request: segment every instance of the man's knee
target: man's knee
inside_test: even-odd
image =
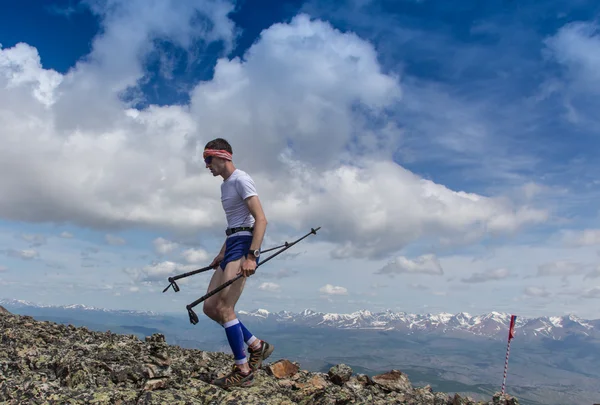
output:
[[[203,313],[204,311],[205,315],[214,320],[218,320],[220,317],[220,309],[219,304],[217,300],[211,300],[209,299],[204,302],[203,309]]]
[[[203,309],[204,313],[210,318],[218,322],[223,322],[229,317],[232,310],[224,301],[220,300],[213,300],[209,301],[207,300],[204,304]]]

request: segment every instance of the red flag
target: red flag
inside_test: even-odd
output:
[[[515,315],[511,315],[511,319],[509,329],[509,335],[508,339],[511,340],[515,335],[515,329],[514,331],[517,316]]]

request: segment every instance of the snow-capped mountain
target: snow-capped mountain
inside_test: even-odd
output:
[[[130,314],[151,315],[156,315],[156,313],[149,311],[121,310],[115,310],[103,308],[88,306],[80,304],[65,305],[61,306],[53,305],[45,305],[31,302],[23,300],[7,299],[0,299],[0,305],[15,308],[35,307],[36,308],[68,309],[90,311],[98,311],[110,313]]]
[[[283,311],[275,313],[262,309],[251,311],[239,311],[240,316],[251,317],[254,321],[261,320],[267,322],[292,323],[298,325],[314,327],[331,327],[341,329],[364,329],[395,330],[407,333],[430,333],[467,335],[507,338],[511,315],[506,313],[494,312],[478,315],[473,315],[463,312],[456,314],[445,313],[431,314],[416,314],[388,311],[375,313],[365,310],[345,314],[316,312],[308,309],[298,313]],[[530,318],[517,316],[515,331],[516,335],[534,338],[539,337],[545,337],[553,339],[562,339],[570,335],[576,335],[600,338],[600,320],[585,320],[573,315]]]
[[[464,312],[459,313],[415,314],[394,311],[374,312],[363,310],[350,313],[330,313],[318,312],[308,309],[298,312],[283,311],[271,312],[265,309],[258,309],[251,311],[238,311],[239,317],[250,317],[253,322],[263,322],[277,324],[291,324],[299,326],[362,330],[400,331],[405,334],[434,334],[458,337],[477,336],[487,338],[507,339],[511,314],[492,312],[486,314],[474,315]],[[562,340],[570,336],[586,337],[600,339],[600,320],[585,320],[573,315],[549,316],[531,318],[518,316],[515,329],[516,337],[523,338],[546,338]],[[116,310],[92,307],[79,304],[62,306],[43,305],[20,300],[0,299],[0,305],[10,308],[21,308],[30,307],[35,308],[98,312],[109,314],[152,316],[161,315],[150,311]]]

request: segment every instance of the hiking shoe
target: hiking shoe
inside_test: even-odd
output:
[[[238,366],[234,364],[230,373],[220,378],[214,379],[211,383],[222,388],[227,389],[233,387],[244,387],[251,386],[254,381],[254,374],[252,368],[249,373],[250,374],[244,375]]]
[[[248,350],[250,354],[248,362],[251,369],[254,371],[258,370],[262,365],[263,360],[267,359],[270,356],[274,349],[273,345],[270,344],[263,340],[260,348],[255,350],[249,347]]]

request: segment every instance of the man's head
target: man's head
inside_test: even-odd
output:
[[[232,161],[232,148],[228,141],[222,138],[218,138],[208,142],[205,146],[203,156],[207,168],[209,168],[213,176],[224,176],[233,168]]]

